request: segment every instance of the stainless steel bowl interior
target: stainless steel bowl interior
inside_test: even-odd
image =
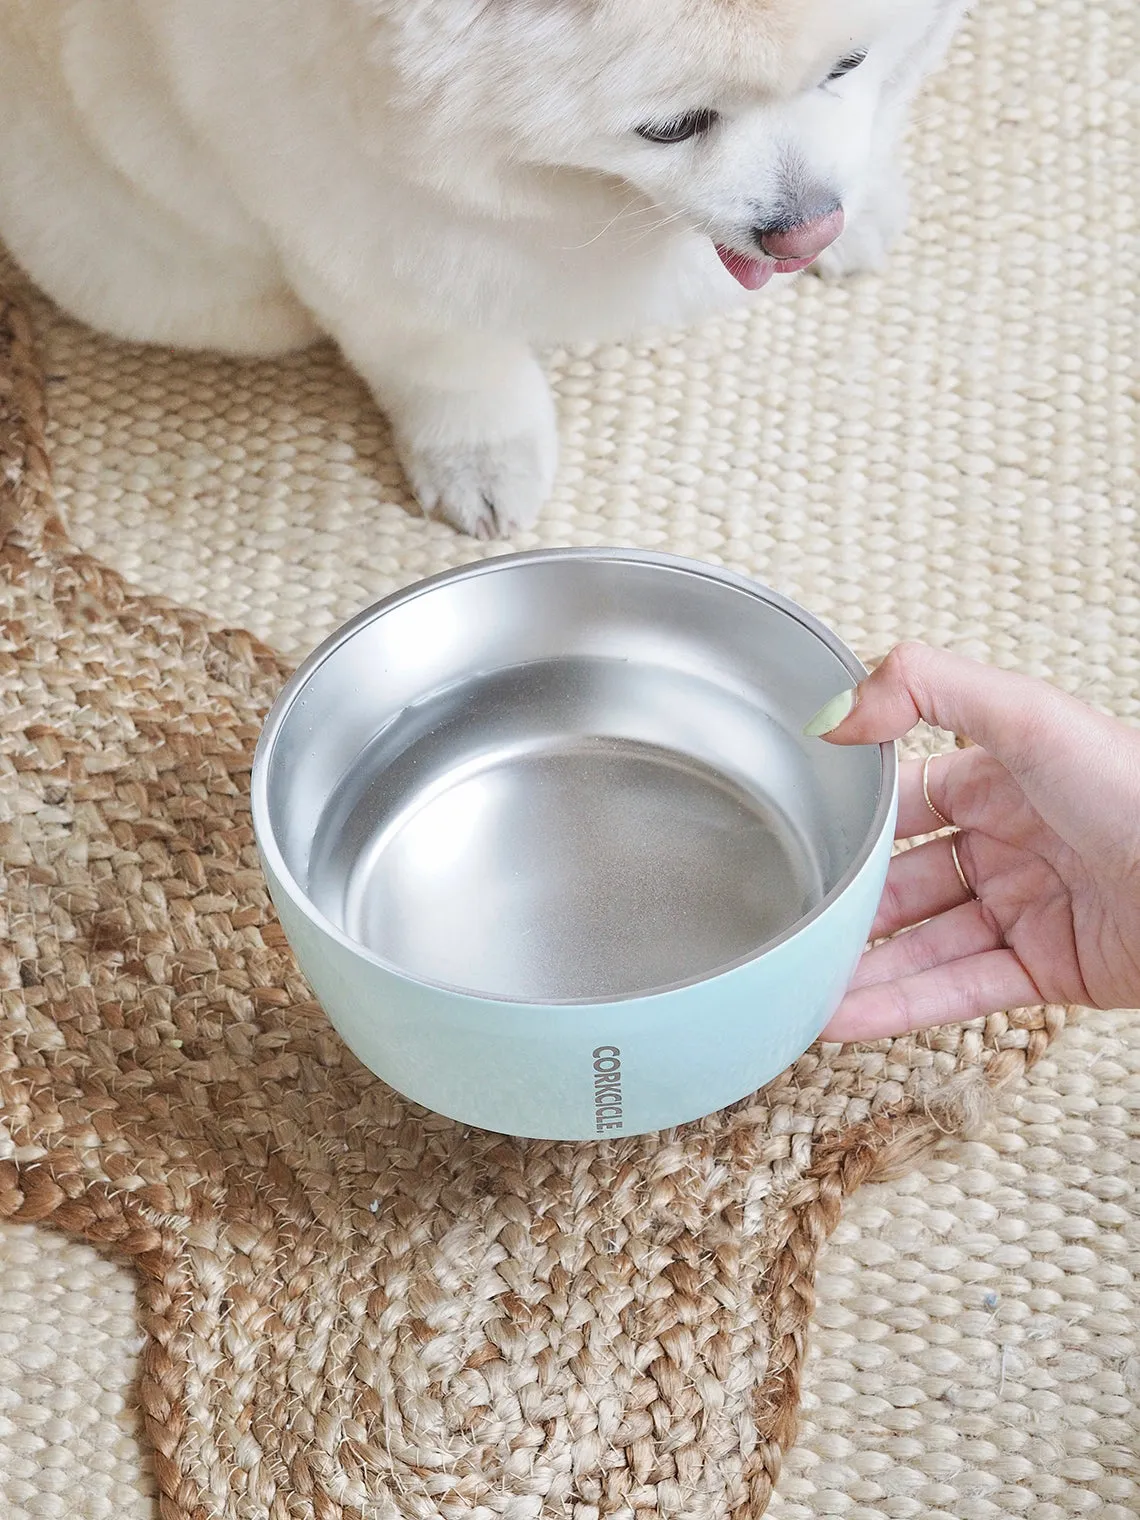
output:
[[[563,551],[488,560],[388,600],[335,635],[299,672],[271,715],[258,753],[271,846],[307,909],[380,962],[411,977],[492,998],[557,1004],[628,998],[701,979],[754,956],[814,912],[856,867],[875,836],[884,803],[884,752],[875,747],[840,749],[801,737],[802,724],[821,704],[862,673],[838,640],[782,599],[710,568],[624,551]]]

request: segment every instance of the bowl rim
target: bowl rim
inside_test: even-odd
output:
[[[532,564],[566,561],[598,561],[645,566],[698,577],[757,598],[799,623],[836,656],[857,685],[870,672],[841,638],[812,613],[787,596],[746,575],[715,564],[659,551],[603,546],[534,549],[485,556],[412,583],[376,601],[341,624],[302,660],[276,696],[261,727],[251,768],[250,800],[253,831],[265,874],[315,928],[360,960],[410,985],[493,1006],[552,1010],[631,1006],[709,983],[760,961],[816,923],[842,898],[874,854],[893,815],[898,778],[897,746],[892,742],[880,743],[879,791],[872,819],[857,855],[839,880],[814,908],[778,935],[753,950],[713,970],[664,985],[609,997],[537,999],[490,993],[416,974],[381,956],[348,935],[318,909],[286,863],[270,821],[268,777],[274,746],[300,693],[315,672],[366,627],[392,611],[453,582]]]

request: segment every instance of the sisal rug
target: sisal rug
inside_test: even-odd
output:
[[[5,1208],[51,1216],[71,1233],[7,1224],[0,1235],[0,1513],[151,1520],[160,1492],[170,1515],[704,1516],[760,1513],[790,1434],[815,1260],[847,1189],[886,1166],[922,1165],[849,1206],[823,1255],[803,1429],[769,1512],[783,1520],[996,1520],[1132,1519],[1139,1511],[1140,1019],[1086,1016],[1024,1076],[1058,1021],[1032,1015],[904,1046],[813,1054],[756,1102],[649,1148],[584,1158],[465,1135],[406,1111],[344,1058],[288,966],[242,855],[242,748],[282,669],[255,642],[138,595],[41,524],[34,369],[26,362],[5,462],[19,461],[20,513],[3,562],[20,609],[0,688],[33,697],[2,733],[14,759],[0,792],[32,807],[6,819],[5,1026],[18,1059],[2,1076],[20,1174]],[[555,501],[535,532],[514,544],[612,542],[667,546],[747,570],[814,607],[868,657],[912,634],[1043,674],[1130,718],[1140,717],[1134,418],[1135,8],[987,0],[925,98],[913,135],[916,223],[884,276],[836,289],[805,281],[700,332],[549,358],[562,415],[564,462]],[[44,342],[55,488],[75,542],[145,587],[253,632],[294,658],[344,616],[403,581],[486,551],[410,513],[380,418],[326,349],[267,366],[122,348],[73,326],[24,290]],[[927,1141],[960,1119],[981,1072],[1017,1078],[986,1137],[928,1156]]]
[[[815,1049],[757,1097],[676,1132],[597,1145],[526,1142],[467,1129],[412,1106],[361,1067],[332,1033],[291,959],[258,868],[246,793],[259,722],[288,669],[264,644],[141,591],[71,544],[51,502],[41,383],[26,318],[10,301],[0,305],[0,570],[5,598],[2,887],[7,917],[0,1092],[14,1159],[0,1164],[0,1216],[55,1226],[136,1266],[144,1335],[138,1398],[165,1516],[505,1516],[753,1517],[763,1514],[794,1432],[817,1254],[850,1191],[908,1165],[979,1101],[979,1082],[1007,1083],[1042,1051],[1062,1014],[1042,1008],[874,1051]]]

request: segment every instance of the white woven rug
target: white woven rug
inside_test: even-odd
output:
[[[550,357],[562,417],[563,463],[555,499],[535,531],[511,545],[606,542],[666,547],[746,570],[813,607],[868,657],[914,635],[1047,676],[1124,716],[1140,719],[1140,609],[1134,413],[1137,140],[1135,66],[1140,30],[1133,0],[986,0],[923,102],[911,143],[917,220],[885,275],[844,288],[779,283],[740,317],[641,345]],[[1094,1015],[1066,1033],[986,1139],[953,1147],[916,1177],[869,1193],[848,1212],[825,1258],[805,1429],[770,1513],[780,1520],[1060,1520],[1087,1515],[1124,1520],[1140,1515],[1140,1222],[1140,1015]],[[48,346],[58,491],[76,538],[149,588],[192,602],[299,655],[348,614],[401,583],[487,551],[409,513],[381,418],[328,350],[257,366],[129,349],[96,338],[39,307]],[[0,1233],[0,1515],[16,1520],[153,1520],[153,1500],[130,1412],[135,1333],[132,1278],[83,1247],[12,1226]]]

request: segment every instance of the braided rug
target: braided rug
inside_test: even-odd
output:
[[[794,1431],[817,1255],[850,1191],[913,1161],[976,1099],[981,1074],[1003,1083],[1039,1055],[1063,1016],[1040,1009],[883,1048],[814,1049],[768,1089],[721,1115],[659,1136],[594,1145],[524,1142],[465,1129],[413,1107],[362,1068],[334,1036],[292,961],[258,871],[247,801],[252,744],[286,667],[256,639],[138,590],[71,544],[52,504],[41,381],[25,316],[9,300],[0,304],[0,509],[4,614],[0,864],[5,912],[0,1094],[14,1158],[0,1169],[0,1216],[57,1226],[136,1266],[145,1343],[138,1394],[165,1520],[306,1516],[532,1520],[561,1513],[579,1520],[752,1520],[763,1513]]]
[[[5,303],[2,352],[0,742],[0,1290],[0,1517],[10,1520],[274,1520],[540,1517],[544,1520],[753,1520],[763,1509],[803,1401],[803,1426],[769,1509],[770,1520],[1130,1520],[1140,1513],[1140,1016],[1086,1014],[1045,1050],[1061,1014],[1032,1013],[884,1047],[813,1051],[767,1093],[708,1123],[618,1150],[514,1144],[411,1112],[342,1053],[275,935],[250,849],[244,800],[250,744],[286,666],[234,623],[296,658],[358,607],[408,581],[488,551],[410,512],[382,418],[328,347],[260,365],[116,344],[69,321],[0,266],[0,281],[34,316],[46,367],[48,448],[70,541],[54,518],[46,462],[43,389],[22,318]],[[544,357],[559,405],[563,461],[551,506],[515,545],[614,543],[673,549],[751,573],[814,608],[868,659],[910,635],[1043,675],[1134,722],[1140,717],[1140,524],[1136,510],[1136,0],[980,0],[946,67],[924,91],[909,142],[915,218],[883,275],[839,286],[773,285],[746,311],[690,332]],[[1014,1080],[984,1137],[929,1151],[994,1089]],[[894,1178],[841,1207],[859,1180]],[[139,595],[105,565],[170,600]]]

